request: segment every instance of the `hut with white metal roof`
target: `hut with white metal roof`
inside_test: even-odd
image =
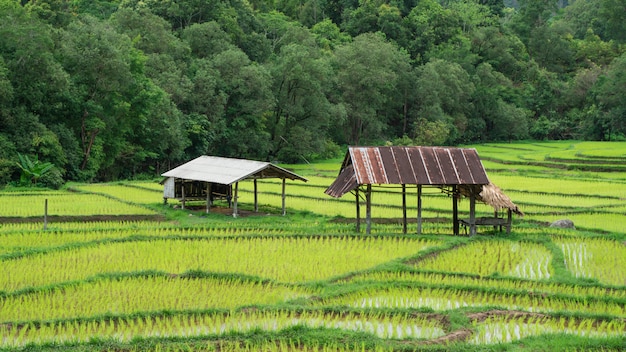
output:
[[[470,227],[470,235],[476,234],[476,225],[507,226],[507,231],[510,231],[511,211],[521,214],[518,208],[496,187],[491,184],[476,150],[467,148],[390,146],[392,147],[349,147],[337,178],[324,192],[332,197],[340,197],[349,192],[355,193],[356,199],[357,231],[360,231],[360,207],[359,192],[365,192],[367,234],[371,232],[371,203],[372,185],[396,184],[402,186],[403,232],[407,232],[406,201],[406,185],[417,185],[417,232],[421,234],[422,217],[421,213],[422,201],[422,186],[438,187],[453,197],[453,232],[458,236],[460,224]],[[507,220],[497,217],[476,219],[475,214],[475,203],[477,199],[493,206],[496,211],[506,207],[509,211]],[[458,201],[462,195],[470,199],[469,220],[459,220],[458,215]]]
[[[186,201],[193,200],[206,200],[206,212],[210,211],[211,202],[214,197],[222,197],[233,203],[233,216],[238,217],[238,186],[240,181],[253,180],[254,184],[254,210],[258,212],[257,179],[277,178],[282,179],[282,214],[286,214],[285,201],[286,196],[285,191],[286,179],[294,180],[307,181],[307,179],[271,163],[251,160],[210,156],[201,156],[162,174],[162,176],[168,178],[164,182],[164,201],[170,198],[180,200],[184,209]]]

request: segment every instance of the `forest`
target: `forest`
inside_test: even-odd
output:
[[[622,0],[269,0],[0,0],[0,185],[37,181],[41,185],[57,189],[66,181],[108,181],[157,175],[201,154],[293,163],[339,156],[346,145],[447,145],[520,140],[614,140],[626,138],[626,3]]]

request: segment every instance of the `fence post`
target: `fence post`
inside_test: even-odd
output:
[[[46,197],[44,207],[44,230],[47,230],[47,223],[48,205],[48,200]]]

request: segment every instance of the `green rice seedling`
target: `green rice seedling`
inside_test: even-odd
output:
[[[626,330],[626,323],[622,320],[615,319],[610,321],[589,319],[575,320],[573,319],[567,320],[548,317],[544,317],[534,320],[530,320],[526,317],[521,317],[512,319],[505,317],[490,318],[486,321],[474,324],[475,333],[467,343],[480,345],[510,342],[531,336],[562,333],[580,336],[591,337],[618,337],[622,336]]]
[[[30,196],[8,195],[0,198],[0,215],[11,217],[28,217],[39,216],[44,217],[45,201],[48,200],[48,215],[74,216],[95,215],[116,215],[120,214],[133,215],[143,215],[154,214],[154,212],[146,208],[113,200],[104,196],[92,194],[81,194],[59,191],[54,195],[34,195]]]
[[[618,205],[623,205],[623,201],[618,198],[596,197],[592,195],[586,196],[572,195],[537,193],[514,191],[508,191],[507,195],[517,203],[523,204],[524,211],[526,210],[527,204],[540,205],[549,205],[550,207],[577,208],[601,208]]]
[[[152,190],[136,187],[132,187],[116,184],[82,184],[71,187],[84,192],[103,195],[115,198],[125,202],[136,204],[150,204],[161,203],[163,200],[163,186],[160,191]]]
[[[32,320],[46,320],[109,314],[127,314],[144,311],[157,311],[162,309],[179,310],[221,308],[235,308],[243,305],[258,304],[274,304],[300,297],[307,297],[314,292],[308,290],[275,285],[241,281],[236,279],[194,279],[159,277],[131,277],[129,278],[107,279],[31,293],[0,298],[0,322]]]
[[[178,274],[190,270],[202,270],[216,272],[239,272],[281,281],[296,282],[318,280],[372,267],[394,259],[409,256],[429,247],[437,245],[436,241],[407,238],[367,237],[275,237],[271,238],[224,238],[189,240],[163,240],[117,243],[107,243],[46,254],[41,254],[13,260],[7,260],[2,263],[3,269],[0,273],[0,290],[11,291],[31,286],[48,285],[54,283],[82,279],[101,273],[155,270]]]
[[[499,273],[504,275],[529,279],[547,279],[553,275],[553,270],[550,265],[552,255],[543,245],[531,243],[493,240],[495,241],[476,241],[469,244],[420,261],[415,267],[425,270],[451,271],[469,273],[484,276]]]
[[[411,308],[429,308],[438,311],[458,309],[464,307],[473,307],[496,306],[511,310],[519,310],[533,312],[551,312],[564,311],[597,314],[603,314],[621,317],[626,316],[626,307],[620,302],[598,300],[591,304],[584,298],[579,299],[523,294],[504,294],[463,289],[394,287],[396,288],[378,288],[366,290],[334,298],[328,298],[319,304],[325,304],[344,305],[361,309],[384,308],[402,309]]]
[[[518,280],[499,278],[487,278],[478,276],[466,275],[456,275],[427,272],[377,271],[360,275],[351,276],[348,282],[369,282],[373,281],[388,282],[413,282],[431,285],[463,286],[467,288],[488,288],[510,290],[515,290],[521,293],[536,294],[559,294],[584,297],[609,297],[617,299],[626,299],[626,290],[615,289],[611,289],[601,286],[589,286],[571,285],[552,283],[542,281]]]
[[[524,192],[525,191],[539,193],[550,193],[554,194],[596,196],[615,198],[626,198],[626,184],[594,180],[577,180],[562,178],[555,179],[544,177],[533,177],[514,175],[500,174],[498,173],[489,175],[491,180],[506,192],[513,190]]]
[[[0,341],[4,341],[5,346],[18,347],[28,343],[62,343],[70,341],[85,342],[93,338],[112,338],[126,342],[138,337],[170,337],[217,336],[235,333],[243,333],[258,329],[266,331],[279,331],[295,326],[305,326],[311,328],[326,328],[367,333],[385,339],[430,339],[439,337],[445,334],[437,321],[415,315],[382,315],[369,313],[361,314],[336,312],[310,311],[297,312],[290,310],[280,310],[276,311],[254,311],[250,312],[240,311],[228,314],[214,313],[175,314],[164,316],[111,319],[102,319],[82,321],[77,320],[55,323],[43,323],[36,326],[24,325],[0,326]]]
[[[596,230],[618,233],[626,233],[623,221],[624,221],[624,213],[601,212],[592,212],[590,213],[571,213],[564,216],[563,214],[537,215],[532,216],[534,220],[550,223],[554,221],[562,219],[565,217],[573,221],[577,229]]]
[[[600,282],[613,285],[626,286],[626,245],[617,241],[597,238],[578,239],[574,238],[557,238],[553,241],[560,246],[564,254],[566,267],[577,277],[590,278],[598,279]]]

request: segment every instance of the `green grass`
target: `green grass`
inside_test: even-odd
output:
[[[482,226],[475,237],[452,237],[452,200],[436,188],[425,188],[423,235],[416,236],[416,189],[407,187],[409,234],[402,234],[399,187],[374,187],[372,236],[354,233],[354,195],[334,199],[322,193],[335,178],[342,158],[322,163],[282,166],[308,178],[309,182],[287,182],[287,216],[281,216],[281,183],[273,180],[259,181],[260,213],[252,214],[252,182],[241,182],[239,204],[245,216],[234,219],[228,209],[218,208],[208,215],[200,202],[197,209],[176,209],[176,201],[163,206],[161,181],[128,181],[103,184],[72,184],[64,190],[0,189],[0,350],[47,351],[258,351],[464,351],[468,350],[513,351],[620,350],[626,343],[626,262],[626,203],[625,143],[589,142],[531,142],[476,145],[491,178],[527,215],[516,217],[511,235]],[[566,218],[573,220],[577,229],[547,228],[549,221]],[[49,199],[50,220],[43,231],[43,200]],[[493,209],[479,204],[478,216],[492,216]],[[462,217],[468,216],[468,201],[458,204]]]

